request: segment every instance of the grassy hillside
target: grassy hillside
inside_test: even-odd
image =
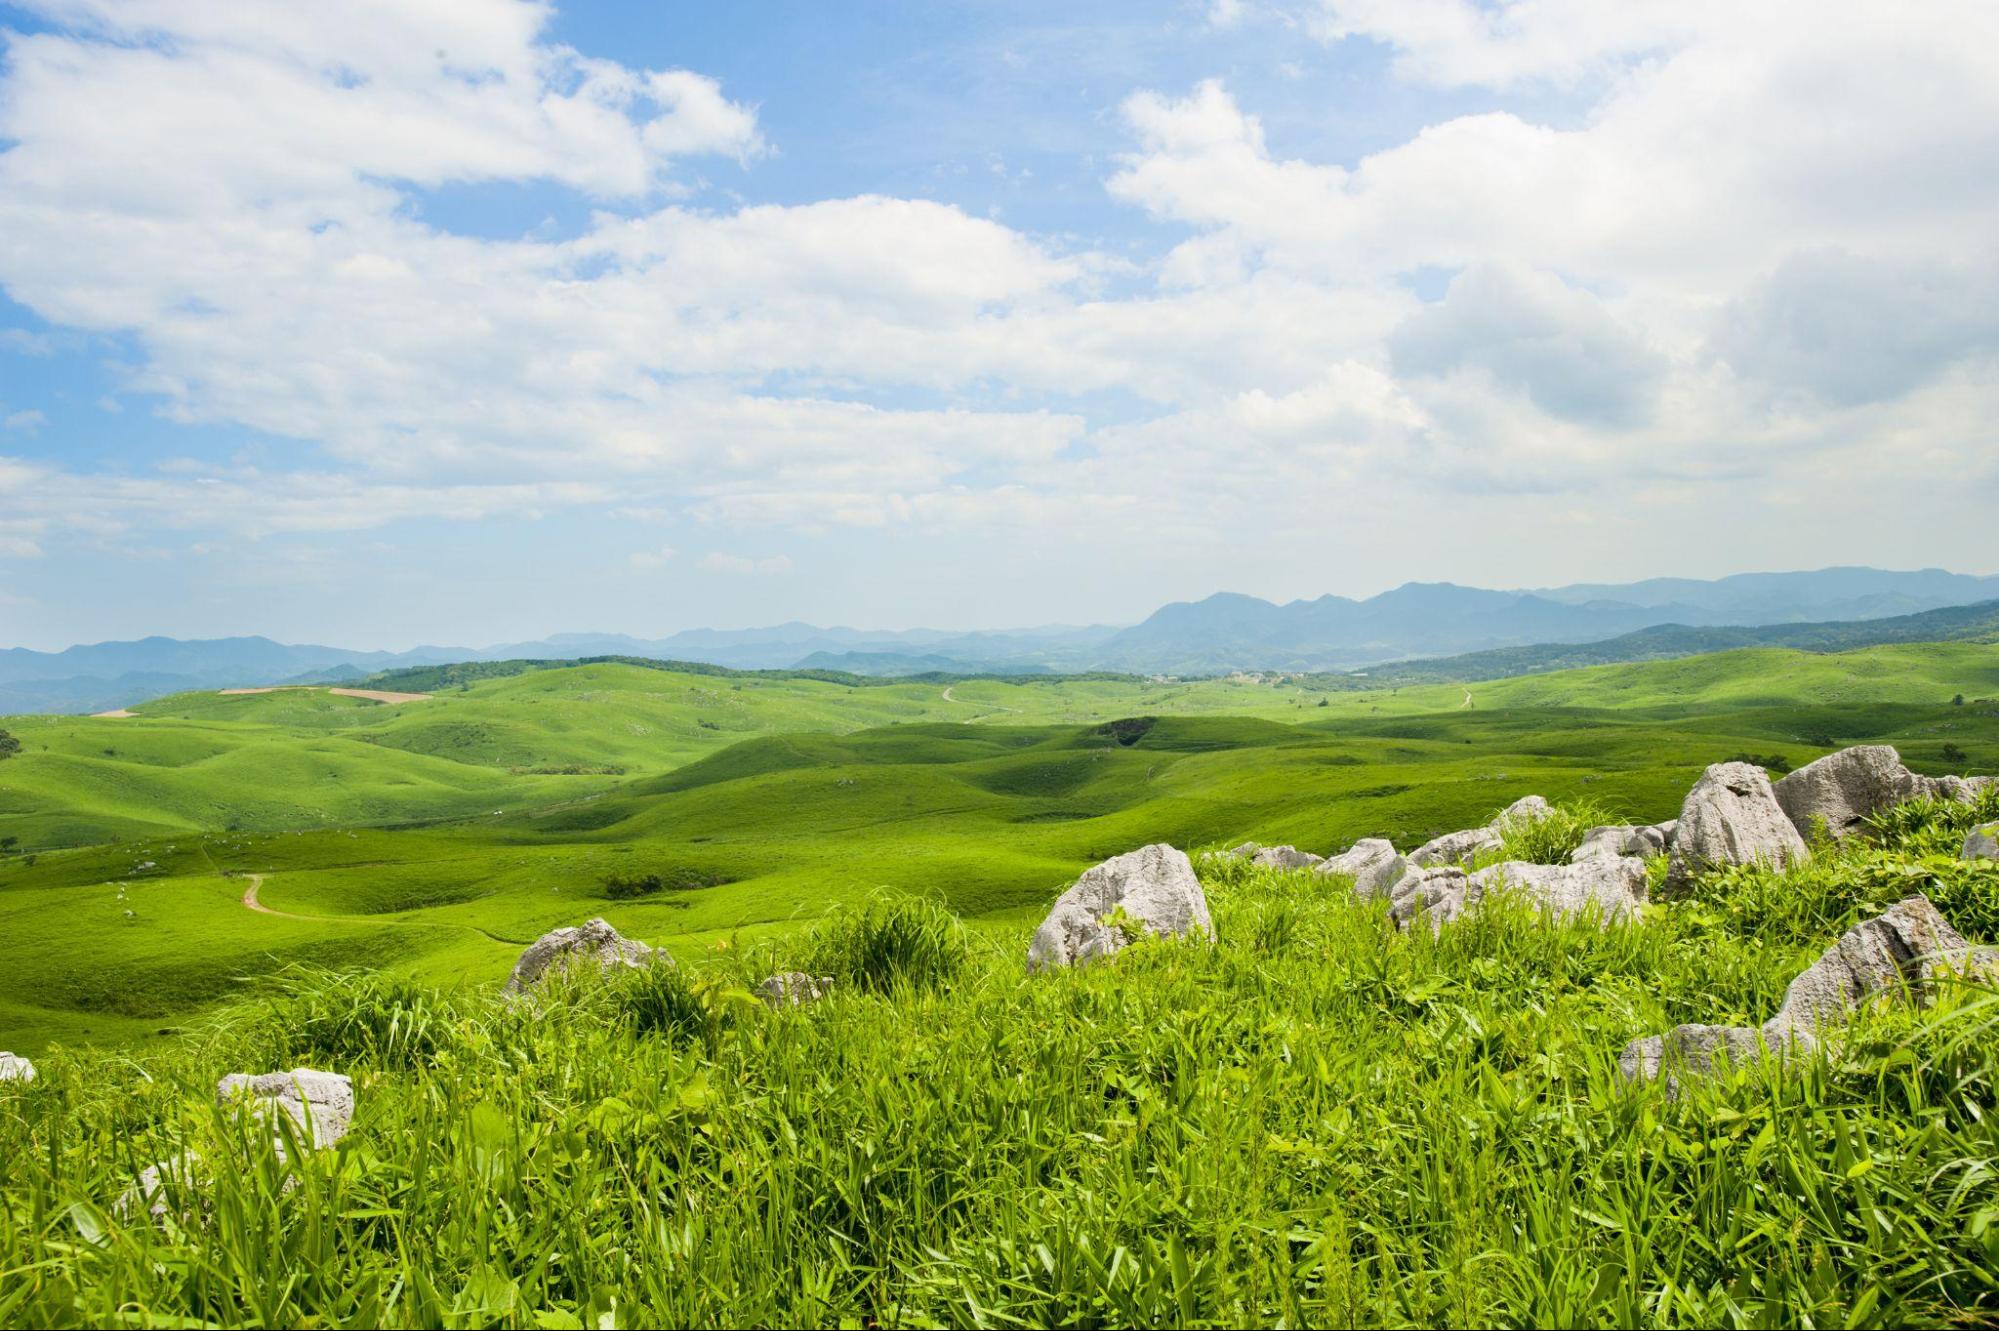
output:
[[[1925,829],[1905,839],[1850,848],[1789,876],[1732,873],[1609,931],[1500,904],[1441,933],[1399,932],[1333,880],[1216,863],[1206,873],[1216,938],[1140,945],[1105,965],[1028,977],[1022,924],[969,935],[935,906],[881,903],[766,943],[683,951],[681,968],[575,980],[531,1006],[501,1002],[491,981],[456,989],[311,974],[138,1056],[52,1053],[32,1086],[0,1085],[0,1323],[55,1326],[110,1324],[1136,1326],[1976,1326],[1998,1321],[1999,996],[1958,985],[1926,1012],[1871,1012],[1838,1051],[1691,1082],[1680,1096],[1617,1078],[1619,1047],[1682,1021],[1755,1022],[1774,1010],[1791,978],[1852,923],[1923,884],[1974,938],[1999,926],[1999,874],[1924,858]],[[278,1160],[267,1140],[211,1108],[224,1071],[324,1067],[355,1078],[359,1116],[337,1149]],[[1088,742],[935,735],[934,743],[975,747],[964,785],[1027,784],[1061,799],[1089,789],[1057,760]],[[205,1161],[198,1183],[168,1194],[182,1221],[122,1217],[116,1202],[141,1166],[186,1150]],[[764,973],[792,965],[836,977],[833,997],[799,1010],[765,1010],[744,989]],[[924,745],[857,743],[850,773],[895,766]],[[1191,764],[1235,754],[1198,726],[1167,737]],[[310,837],[245,848],[280,865]]]
[[[1314,698],[1293,688],[1210,682],[1149,689],[1113,681],[964,685],[841,691],[812,680],[757,686],[613,666],[535,672],[400,706],[337,705],[307,693],[173,700],[142,721],[63,721],[46,733],[118,740],[116,758],[34,752],[0,763],[0,788],[31,774],[42,786],[15,826],[132,826],[139,834],[113,845],[0,856],[0,913],[39,943],[0,975],[0,1046],[38,1048],[52,1040],[149,1039],[291,963],[363,956],[396,973],[491,982],[539,932],[598,913],[633,935],[691,956],[721,939],[775,937],[882,888],[941,901],[982,929],[1018,925],[1086,865],[1154,839],[1192,847],[1255,838],[1329,853],[1362,836],[1388,835],[1403,847],[1482,820],[1521,794],[1594,799],[1638,821],[1669,818],[1703,765],[1747,754],[1799,764],[1835,745],[1885,739],[1925,771],[1999,771],[1999,708],[1974,701],[1999,666],[1999,649],[1948,647],[1821,656],[1757,652],[1482,685],[1469,711],[1459,688]],[[756,734],[820,715],[842,697],[876,708],[970,712],[970,722],[911,721],[859,730]],[[624,775],[516,775],[520,760],[574,761],[616,758]],[[674,885],[648,897],[613,897],[608,880],[653,874]],[[1151,722],[1104,723],[1138,698],[1159,705]],[[1226,704],[1264,706],[1268,718],[1196,714]],[[1085,716],[1055,724],[1016,724],[1038,710]],[[277,722],[215,720],[236,705]],[[266,912],[242,904],[253,874]]]

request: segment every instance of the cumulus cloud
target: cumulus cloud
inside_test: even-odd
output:
[[[128,392],[187,426],[245,427],[274,440],[272,465],[111,474],[53,462],[0,464],[0,520],[39,524],[8,539],[45,547],[67,530],[351,531],[417,517],[471,520],[585,508],[751,529],[1045,533],[1207,558],[1248,520],[1321,559],[1379,550],[1390,509],[1438,494],[1545,495],[1579,512],[1785,474],[1849,478],[1876,464],[1905,487],[1931,465],[1988,475],[1979,426],[1998,404],[1999,9],[1965,0],[1897,12],[1870,6],[1332,0],[1288,6],[1319,41],[1380,44],[1399,77],[1425,88],[1483,89],[1469,114],[1451,99],[1421,129],[1344,160],[1305,155],[1250,80],[1118,91],[1127,150],[1105,173],[1106,206],[1147,225],[1153,251],[1113,257],[1089,238],[1037,236],[949,203],[872,194],[789,203],[701,204],[690,174],[768,153],[756,96],[690,69],[638,69],[554,42],[545,6],[509,0],[373,0],[237,12],[173,0],[37,0],[49,30],[10,35],[0,101],[0,286],[52,326],[129,340]],[[596,210],[568,231],[508,238],[458,233],[426,217],[429,190],[495,183],[561,190]],[[783,572],[783,556],[703,558],[710,572]],[[5,349],[43,354],[47,338],[23,333]],[[1441,296],[1417,278],[1454,272]]]

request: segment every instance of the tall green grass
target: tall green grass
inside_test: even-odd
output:
[[[1764,932],[1722,910],[1730,884],[1605,932],[1499,904],[1430,938],[1320,878],[1222,862],[1208,878],[1216,939],[1135,946],[1111,963],[1028,978],[1022,933],[973,947],[921,903],[880,899],[796,940],[792,956],[715,952],[703,963],[590,979],[528,1003],[373,980],[293,976],[283,988],[143,1058],[54,1052],[33,1086],[0,1089],[0,1325],[1184,1325],[1972,1326],[1999,1321],[1999,1006],[1969,986],[1929,1012],[1874,1015],[1838,1054],[1691,1084],[1680,1099],[1618,1081],[1613,1059],[1625,1040],[1682,1021],[1760,1021],[1849,910],[1830,898]],[[209,1101],[223,1071],[329,1064],[355,1077],[360,1113],[339,1147],[286,1162]],[[201,1154],[204,1176],[166,1226],[119,1218],[114,1203],[141,1166],[187,1148]],[[748,968],[787,960],[846,979],[818,1004],[773,1010],[732,998]]]

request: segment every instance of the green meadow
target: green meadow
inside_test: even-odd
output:
[[[1739,755],[1798,764],[1845,743],[1893,742],[1920,771],[1999,770],[1999,647],[1950,644],[1819,655],[1770,649],[1519,678],[1465,686],[1366,690],[1355,680],[1151,682],[1104,678],[878,684],[596,665],[551,669],[444,688],[426,700],[389,705],[312,690],[163,698],[128,718],[8,718],[22,752],[0,763],[0,834],[18,839],[0,862],[0,910],[12,935],[34,939],[0,975],[0,1044],[30,1053],[57,1041],[156,1042],[292,965],[374,969],[451,983],[493,984],[540,932],[594,915],[682,957],[785,933],[878,892],[924,896],[985,932],[1028,925],[1084,866],[1152,840],[1194,848],[1252,838],[1326,853],[1373,834],[1406,846],[1479,821],[1523,793],[1593,801],[1638,821],[1668,818],[1705,764]],[[633,896],[615,884],[652,878],[660,888]]]
[[[1328,853],[1371,834],[1407,847],[1531,794],[1640,821],[1669,818],[1704,765],[1742,756],[1780,770],[1853,742],[1891,742],[1922,772],[1999,771],[1999,646],[1938,645],[1822,655],[1762,650],[1488,682],[1380,690],[1352,678],[1166,683],[1102,678],[878,684],[589,665],[450,684],[425,700],[387,704],[311,690],[166,698],[127,718],[8,718],[22,749],[0,763],[0,911],[11,947],[0,977],[0,1045],[36,1057],[37,1081],[0,1084],[0,1325],[671,1325],[1092,1326],[1193,1325],[1976,1326],[1999,1322],[1999,995],[1962,983],[1925,1011],[1873,1011],[1835,1048],[1694,1083],[1680,1096],[1619,1081],[1617,1050],[1678,1022],[1757,1022],[1845,928],[1920,890],[1975,941],[1999,941],[1999,874],[1955,858],[1968,822],[1999,807],[1912,806],[1793,872],[1726,871],[1610,930],[1502,901],[1441,933],[1400,932],[1337,879],[1204,861],[1215,938],[1134,946],[1112,963],[1029,977],[1024,946],[1052,899],[1088,864],[1158,839],[1193,850],[1250,838]],[[284,1155],[212,1101],[221,1073],[301,1065],[353,1076],[360,1112],[337,1149]],[[573,975],[531,1005],[498,997],[514,957],[544,930],[599,915],[679,962],[613,976]],[[208,1164],[158,1223],[119,1204],[140,1169],[188,1149]],[[834,976],[833,997],[800,1009],[766,1009],[749,990],[775,969]]]

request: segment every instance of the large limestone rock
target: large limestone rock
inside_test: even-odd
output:
[[[1858,829],[1867,817],[1908,799],[1925,798],[1968,803],[1992,781],[1992,777],[1928,776],[1909,771],[1892,745],[1854,746],[1819,759],[1777,781],[1774,789],[1781,806],[1799,832],[1808,835],[1819,818],[1834,838],[1843,838]]]
[[[764,1002],[772,1007],[789,1006],[794,1007],[817,1001],[830,993],[835,979],[830,976],[815,977],[803,972],[778,972],[758,984],[757,993]]]
[[[1258,866],[1289,870],[1312,869],[1325,862],[1323,857],[1299,850],[1293,846],[1287,845],[1259,848],[1251,857],[1251,862]]]
[[[1690,891],[1695,875],[1716,866],[1762,862],[1781,869],[1808,859],[1810,853],[1798,831],[1778,803],[1768,778],[1761,768],[1741,761],[1711,765],[1686,797],[1673,839],[1666,888],[1675,895]]]
[[[1363,900],[1386,895],[1392,885],[1409,871],[1409,862],[1397,852],[1389,839],[1370,838],[1358,841],[1344,853],[1324,861],[1315,871],[1322,874],[1346,876],[1352,879],[1356,895]]]
[[[1892,746],[1870,745],[1847,748],[1819,759],[1784,776],[1773,787],[1774,794],[1793,827],[1806,836],[1820,819],[1833,838],[1843,838],[1859,828],[1865,818],[1898,802],[1913,792],[1912,776]]]
[[[1406,929],[1418,919],[1427,920],[1434,935],[1446,924],[1461,918],[1471,904],[1469,876],[1461,866],[1449,864],[1413,867],[1389,887],[1390,918],[1399,928]]]
[[[1999,860],[1999,821],[1973,828],[1968,834],[1962,850],[1962,857],[1967,860],[1981,860],[1992,861]]]
[[[1508,861],[1469,874],[1453,866],[1414,871],[1391,888],[1391,917],[1405,929],[1420,915],[1434,931],[1475,911],[1494,892],[1505,891],[1532,902],[1559,919],[1591,911],[1602,924],[1634,918],[1647,896],[1648,884],[1644,862],[1636,857],[1600,856],[1567,865],[1547,865]]]
[[[1677,825],[1676,820],[1652,825],[1606,825],[1591,829],[1570,857],[1574,864],[1592,858],[1626,856],[1648,858],[1665,852],[1670,845]]]
[[[1855,926],[1789,985],[1779,1011],[1759,1028],[1683,1025],[1663,1035],[1632,1040],[1620,1054],[1619,1068],[1627,1078],[1680,1077],[1707,1073],[1723,1060],[1739,1065],[1768,1053],[1782,1057],[1795,1049],[1808,1050],[1847,1022],[1868,1003],[1893,999],[1928,1000],[1943,973],[1989,976],[1999,967],[1999,949],[1970,947],[1923,896],[1913,896],[1880,915]]]
[[[1925,966],[1936,959],[1968,956],[1972,951],[1964,938],[1945,921],[1926,896],[1914,896],[1896,904],[1880,916],[1859,923],[1790,984],[1777,1014],[1763,1028],[1772,1045],[1788,1040],[1809,1043],[1824,1029],[1847,1022],[1863,1003],[1880,994],[1924,993]]]
[[[16,1055],[10,1052],[0,1052],[0,1081],[15,1080],[25,1082],[33,1081],[36,1076],[36,1071],[31,1061],[25,1057]]]
[[[320,1148],[331,1146],[345,1136],[354,1115],[354,1095],[350,1079],[344,1075],[304,1068],[255,1075],[238,1073],[223,1077],[217,1086],[217,1102],[226,1106],[238,1103],[269,1122],[281,1114],[291,1119],[303,1141]]]
[[[671,957],[664,953],[657,954],[643,943],[625,938],[603,919],[595,918],[580,926],[555,929],[541,936],[521,954],[505,986],[507,993],[520,993],[541,980],[552,970],[563,970],[581,959],[591,960],[607,969],[615,966],[640,967],[653,961],[656,956],[671,965]]]
[[[1127,944],[1125,932],[1113,918],[1117,914],[1157,937],[1179,937],[1195,930],[1212,933],[1212,925],[1204,892],[1185,853],[1159,842],[1108,860],[1086,871],[1058,900],[1033,937],[1027,958],[1030,972],[1113,955]]]

